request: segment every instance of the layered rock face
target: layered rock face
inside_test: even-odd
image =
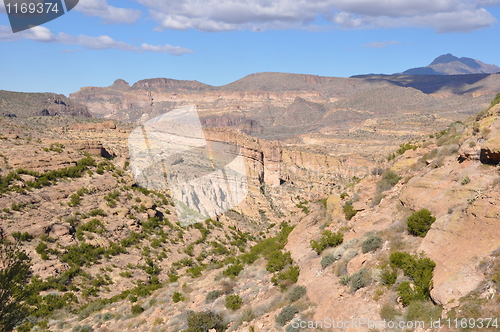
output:
[[[57,116],[55,115],[68,116],[92,117],[92,114],[87,107],[79,103],[69,99],[63,95],[51,93],[27,93],[13,92],[0,90],[0,114],[7,117],[34,116]]]

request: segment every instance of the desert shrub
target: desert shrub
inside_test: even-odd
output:
[[[323,256],[321,260],[321,266],[323,269],[329,266],[334,263],[337,259],[336,258],[333,254],[330,254]]]
[[[173,293],[172,298],[173,302],[175,303],[180,302],[185,300],[185,298],[182,294],[182,293],[176,291],[176,292]]]
[[[381,308],[380,311],[380,316],[383,320],[390,321],[395,321],[396,317],[402,315],[402,312],[395,308],[394,307],[391,303],[384,303]]]
[[[371,203],[371,207],[374,207],[378,205],[385,196],[385,195],[381,193],[377,193],[373,198]]]
[[[357,210],[354,209],[351,201],[347,201],[343,208],[344,215],[345,213],[345,218],[346,220],[350,220],[357,214]]]
[[[381,276],[381,283],[384,285],[392,285],[396,282],[397,278],[397,273],[388,269],[383,269],[380,278]]]
[[[398,268],[402,269],[405,275],[411,278],[412,284],[408,281],[402,282],[396,289],[402,300],[403,304],[407,306],[411,302],[415,300],[426,300],[430,299],[430,290],[432,283],[433,271],[436,265],[431,259],[418,255],[413,256],[405,252],[394,252],[389,256],[390,263],[393,268]]]
[[[308,292],[304,286],[295,286],[290,292],[288,295],[288,298],[293,302],[298,300]]]
[[[364,268],[359,271],[351,276],[350,281],[351,287],[351,291],[354,292],[361,288],[368,286],[371,282],[371,274],[369,270]]]
[[[490,109],[496,105],[500,103],[500,93],[498,93],[491,102],[489,108]]]
[[[373,252],[381,248],[382,248],[383,242],[382,238],[378,236],[371,235],[363,241],[362,246],[362,252],[364,253]]]
[[[286,326],[285,331],[286,332],[300,332],[299,327],[294,326],[294,324],[290,324]]]
[[[276,250],[271,252],[268,256],[268,261],[266,265],[266,270],[270,272],[275,272],[283,270],[286,266],[293,263],[290,252],[285,252],[284,254],[281,250]]]
[[[35,249],[35,251],[39,254],[40,254],[42,260],[48,260],[47,245],[44,241],[41,241],[37,246]]]
[[[243,302],[242,298],[238,295],[237,294],[234,294],[226,296],[225,301],[225,307],[229,309],[236,310],[240,308]]]
[[[73,327],[72,332],[92,332],[93,330],[91,326],[87,324],[83,325],[84,326],[77,325]]]
[[[470,183],[470,178],[467,176],[466,176],[462,179],[461,184],[461,185],[465,185],[469,183]]]
[[[211,303],[213,302],[222,295],[223,295],[223,291],[221,290],[213,290],[208,293],[205,299],[205,303]]]
[[[143,311],[144,313],[144,308],[142,306],[138,305],[134,305],[131,307],[131,311],[134,316],[141,314]]]
[[[21,248],[20,244],[7,241],[4,237],[4,231],[0,227],[0,322],[0,330],[8,332],[13,330],[16,326],[24,321],[29,315],[31,309],[25,299],[38,295],[28,285],[30,278],[30,273],[31,260]]]
[[[27,232],[22,233],[20,232],[14,232],[13,234],[12,232],[12,237],[18,241],[31,241],[32,238],[33,240],[33,236]]]
[[[205,332],[214,329],[218,332],[222,332],[226,330],[227,326],[224,322],[223,318],[219,315],[209,311],[204,312],[190,312],[187,319],[188,327],[184,332]]]
[[[340,283],[343,285],[348,285],[350,281],[350,279],[351,279],[349,275],[345,274],[340,277]]]
[[[401,178],[398,174],[391,170],[387,170],[382,173],[382,177],[376,185],[377,193],[380,193],[388,190],[395,186],[401,179]]]
[[[423,321],[427,322],[434,321],[440,318],[442,309],[441,307],[435,305],[429,301],[425,301],[419,300],[417,301],[412,301],[408,306],[405,313],[405,319],[408,321]]]
[[[281,326],[283,326],[287,323],[292,320],[295,315],[299,312],[299,309],[294,305],[290,305],[285,307],[281,310],[281,311],[275,318],[276,323]]]
[[[290,266],[287,270],[281,272],[275,273],[275,275],[271,278],[271,282],[275,285],[277,286],[283,291],[287,289],[287,284],[288,282],[292,283],[296,283],[298,279],[299,273],[300,275],[300,270],[298,266],[292,265],[294,266]]]
[[[398,154],[403,154],[408,150],[416,150],[418,147],[418,145],[416,145],[408,143],[405,143],[401,144],[399,149],[395,152]]]
[[[434,223],[436,219],[429,210],[425,209],[421,209],[421,210],[412,214],[407,220],[407,228],[409,233],[415,236],[424,237],[427,233],[431,227],[432,223]]]
[[[312,239],[310,243],[312,248],[319,254],[321,254],[326,248],[330,247],[334,247],[340,245],[343,241],[343,234],[339,232],[335,233],[329,230],[328,230],[321,232],[322,236],[319,241],[313,240]]]

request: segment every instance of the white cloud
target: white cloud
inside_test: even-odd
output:
[[[86,15],[90,16],[94,16],[101,17],[106,24],[121,23],[131,24],[136,22],[143,13],[139,10],[124,8],[120,8],[108,5],[106,0],[80,0],[78,4],[74,9]]]
[[[135,0],[149,9],[150,17],[158,23],[156,30],[172,29],[179,30],[195,29],[205,31],[251,30],[307,28],[320,17],[328,18],[336,27],[346,29],[368,29],[388,27],[430,27],[439,32],[464,32],[491,26],[498,21],[484,7],[500,5],[500,0],[338,0],[170,0],[166,1],[152,0]]]
[[[126,43],[121,41],[117,41],[106,35],[94,37],[83,35],[74,36],[64,33],[54,34],[47,28],[39,26],[13,34],[9,27],[5,26],[0,26],[0,41],[16,41],[24,39],[48,43],[57,43],[67,45],[76,45],[91,50],[97,50],[114,49],[123,51],[144,52],[156,52],[167,53],[178,56],[187,53],[194,53],[189,49],[177,46],[168,45],[158,46],[149,45],[144,43],[140,47]]]
[[[395,41],[386,41],[382,42],[371,42],[363,45],[363,47],[374,48],[383,48],[392,45],[399,44],[399,42]]]
[[[186,53],[193,53],[193,51],[189,49],[177,46],[173,46],[168,44],[164,45],[160,45],[156,46],[144,43],[140,46],[144,51],[148,51],[158,53],[168,53],[172,55],[182,55]]]

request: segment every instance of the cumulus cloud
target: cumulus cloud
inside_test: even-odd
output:
[[[123,51],[146,52],[167,53],[178,56],[187,53],[194,53],[189,49],[177,46],[168,45],[158,46],[149,45],[144,43],[140,47],[126,43],[121,41],[117,41],[106,35],[99,36],[95,37],[83,35],[76,36],[64,33],[54,34],[47,28],[39,26],[13,34],[10,28],[6,26],[0,26],[0,41],[16,41],[24,39],[47,43],[57,43],[67,45],[77,45],[89,50],[99,50],[114,49]]]
[[[108,24],[119,23],[123,23],[130,24],[134,23],[139,19],[142,14],[143,13],[139,10],[124,8],[120,8],[108,5],[107,0],[80,0],[78,4],[74,9],[86,15],[91,16],[96,16],[101,18],[104,20],[101,22]]]
[[[363,47],[374,48],[383,48],[391,45],[398,44],[400,43],[396,41],[385,41],[383,42],[371,42],[363,45]]]
[[[492,26],[497,20],[484,8],[499,5],[500,0],[338,0],[204,0],[171,0],[167,1],[149,0],[135,0],[149,9],[150,17],[157,22],[157,30],[171,29],[180,30],[194,29],[207,31],[253,30],[303,28],[309,27],[320,17],[326,18],[336,27],[346,29],[366,29],[390,27],[430,27],[439,32],[465,32]]]

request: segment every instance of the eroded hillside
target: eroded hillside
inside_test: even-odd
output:
[[[126,140],[132,126],[95,120],[58,118],[2,118],[1,154],[1,225],[6,235],[19,240],[32,259],[34,274],[39,276],[32,284],[33,294],[29,301],[33,316],[18,330],[59,331],[218,331],[315,331],[307,321],[358,321],[358,326],[350,326],[348,331],[368,331],[371,327],[360,324],[359,319],[399,323],[423,321],[426,330],[454,331],[463,330],[498,331],[498,326],[476,328],[447,326],[431,329],[430,322],[440,318],[453,324],[455,318],[491,318],[499,324],[500,290],[499,165],[500,157],[500,105],[491,107],[464,122],[454,122],[446,129],[403,144],[386,158],[385,151],[379,151],[378,163],[370,163],[356,156],[340,157],[323,150],[253,138],[242,133],[218,128],[205,129],[208,141],[234,143],[242,148],[249,181],[249,194],[243,204],[214,219],[186,227],[178,226],[170,194],[137,187],[129,169]],[[377,331],[403,331],[407,328],[377,326]],[[303,321],[306,328],[296,327]]]

